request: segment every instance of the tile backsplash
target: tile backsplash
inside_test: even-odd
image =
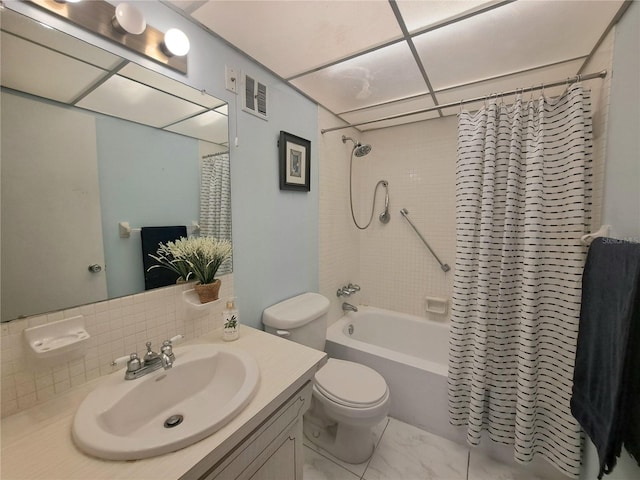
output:
[[[161,342],[178,334],[184,334],[186,340],[195,338],[223,326],[221,314],[227,298],[233,296],[233,274],[221,276],[222,284],[219,300],[205,307],[188,304],[183,298],[183,291],[193,288],[191,284],[173,286],[51,313],[29,317],[1,324],[1,360],[2,418],[47,400],[76,386],[117,370],[109,364],[116,358],[136,351],[141,355],[146,351],[145,343],[151,340],[155,352],[159,349]],[[85,356],[62,364],[35,364],[26,348],[23,331],[27,328],[72,317],[83,315],[86,329],[91,336]]]

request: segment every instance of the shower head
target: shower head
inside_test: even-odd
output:
[[[364,145],[350,137],[343,136],[342,137],[342,142],[345,143],[349,140],[354,143],[354,147],[353,152],[356,157],[362,157],[367,155],[371,151],[372,147],[368,144],[364,144]]]
[[[371,145],[367,144],[362,145],[358,144],[359,145],[355,147],[355,153],[354,153],[356,157],[361,157],[365,156],[370,152],[372,148]]]

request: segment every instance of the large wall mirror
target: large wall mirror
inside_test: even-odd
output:
[[[185,226],[189,234],[205,234],[231,240],[231,225],[227,103],[147,69],[5,8],[1,14],[1,229],[1,321],[82,305],[141,292],[145,289],[140,232],[141,227]],[[124,235],[119,223],[127,222],[131,231]],[[231,272],[231,261],[218,272]]]

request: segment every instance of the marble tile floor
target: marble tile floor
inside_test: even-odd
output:
[[[358,465],[348,464],[337,459],[305,438],[304,443],[305,462],[304,467],[304,480],[500,480],[543,480],[542,478],[498,462],[484,455],[471,451],[466,447],[437,436],[389,417],[374,429],[377,441],[374,453],[368,461]]]

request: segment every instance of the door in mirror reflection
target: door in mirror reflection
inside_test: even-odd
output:
[[[73,305],[78,305],[106,299],[107,291],[105,275],[95,133],[93,117],[75,110],[64,110],[14,94],[2,92],[2,125],[1,134],[2,156],[2,275],[2,318],[15,318]]]

